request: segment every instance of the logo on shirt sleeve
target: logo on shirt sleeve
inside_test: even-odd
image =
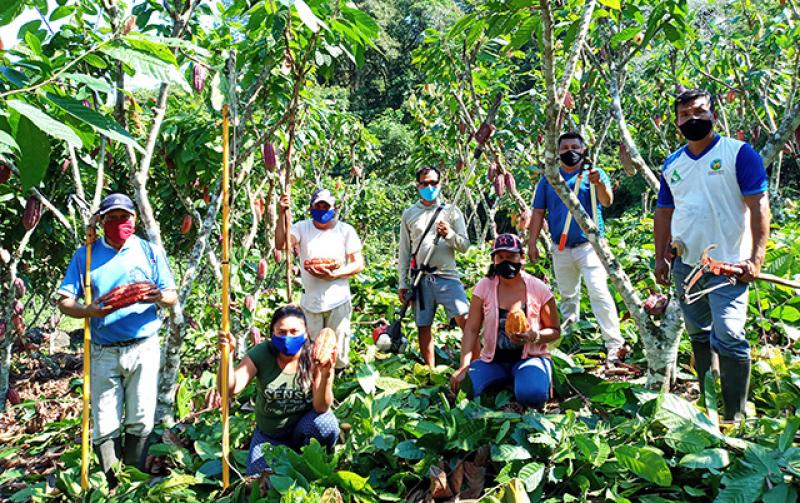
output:
[[[721,159],[715,159],[711,161],[710,166],[710,170],[707,175],[712,175],[721,174],[723,173],[722,168],[722,164]]]

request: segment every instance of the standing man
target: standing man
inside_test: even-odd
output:
[[[608,274],[582,229],[573,221],[569,228],[564,250],[558,251],[558,245],[569,211],[546,179],[542,178],[535,191],[528,247],[529,257],[534,262],[540,258],[536,244],[546,216],[554,246],[552,252],[555,277],[561,297],[561,313],[567,323],[577,321],[580,317],[581,276],[585,282],[593,311],[605,343],[608,365],[621,363],[624,340],[621,336],[617,309],[608,287]],[[591,193],[590,183],[595,188],[598,202],[596,224],[601,235],[605,232],[601,208],[610,206],[614,200],[609,177],[601,168],[592,167],[587,176],[582,177],[577,196],[586,212],[592,216]],[[558,144],[562,177],[572,192],[585,162],[586,146],[581,134],[568,131],[559,137]]]
[[[414,300],[416,324],[418,328],[420,350],[425,363],[433,368],[435,361],[435,347],[431,329],[438,305],[444,305],[447,317],[454,320],[463,331],[469,309],[469,304],[455,263],[455,252],[467,252],[469,241],[463,215],[457,207],[452,208],[441,200],[440,171],[434,167],[423,167],[416,173],[417,189],[421,199],[403,212],[400,229],[398,271],[400,288],[398,292],[401,303],[406,303],[411,285],[410,270],[420,268],[421,279]],[[436,245],[427,264],[422,264],[432,248],[437,235],[441,238]],[[478,343],[472,356],[477,359]],[[435,223],[429,225],[435,217]]]
[[[707,91],[694,89],[684,92],[677,97],[674,104],[676,124],[688,143],[667,158],[663,165],[654,223],[656,262],[655,274],[658,283],[669,285],[670,261],[674,258],[670,252],[671,242],[681,242],[682,256],[675,258],[673,265],[674,281],[691,341],[696,370],[702,391],[706,372],[718,363],[720,375],[725,420],[734,420],[737,414],[744,414],[750,379],[750,347],[745,332],[748,301],[748,283],[755,279],[763,263],[770,224],[767,177],[761,158],[749,144],[717,134],[713,129],[717,118],[712,97]],[[712,259],[737,264],[743,272],[734,284],[728,284],[728,278],[706,274],[698,282],[695,288],[704,289],[724,284],[691,304],[684,304],[683,282],[706,248],[713,244],[718,246],[709,252]]]
[[[77,318],[91,318],[91,396],[94,446],[110,485],[117,484],[111,467],[120,458],[124,463],[143,469],[147,439],[153,428],[160,361],[160,348],[158,332],[162,324],[157,307],[172,306],[177,301],[176,286],[163,249],[134,235],[136,215],[131,198],[115,192],[101,201],[97,217],[103,228],[103,236],[91,245],[91,271],[92,301],[88,306],[78,300],[84,296],[86,253],[86,246],[81,246],[73,256],[58,292],[61,296],[58,305],[62,313]],[[98,299],[116,287],[137,282],[147,282],[152,284],[139,302],[116,310],[111,306],[105,306]]]
[[[364,269],[361,241],[352,226],[336,219],[335,198],[328,189],[319,189],[312,196],[309,209],[311,218],[299,221],[291,226],[292,247],[299,251],[299,259],[304,266],[301,272],[303,291],[300,304],[305,314],[309,337],[314,340],[323,328],[330,328],[336,332],[338,352],[335,368],[343,370],[349,363],[352,306],[349,279]],[[289,195],[283,194],[280,200],[280,213],[276,230],[276,249],[283,249],[285,245],[287,220],[291,222]]]

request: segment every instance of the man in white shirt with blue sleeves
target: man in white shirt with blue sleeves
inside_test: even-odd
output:
[[[660,284],[668,285],[672,242],[679,241],[684,249],[682,256],[674,258],[672,270],[694,356],[695,365],[702,391],[706,372],[718,362],[724,406],[724,420],[734,420],[738,414],[744,415],[750,377],[750,346],[745,333],[748,299],[748,285],[760,271],[764,259],[770,223],[767,177],[761,157],[749,144],[717,134],[714,130],[716,119],[712,96],[704,90],[688,90],[675,99],[676,124],[688,143],[668,157],[663,165],[654,226],[656,260],[655,277]],[[708,253],[712,259],[737,265],[743,272],[734,282],[712,291],[690,304],[684,302],[684,279],[712,243],[718,246]],[[728,282],[729,278],[706,273],[691,291],[706,289]]]
[[[91,270],[92,302],[88,305],[79,301],[84,295],[84,280],[86,272],[86,246],[81,246],[73,256],[58,291],[60,295],[59,308],[64,314],[77,318],[91,318],[91,398],[93,425],[93,443],[110,486],[117,484],[111,468],[121,458],[125,464],[143,468],[147,439],[153,428],[160,361],[160,348],[158,332],[162,324],[156,305],[171,306],[177,301],[176,288],[163,248],[135,236],[135,209],[132,201],[126,195],[115,193],[108,196],[101,202],[98,213],[104,236],[93,243],[91,249]],[[119,286],[139,282],[152,283],[141,301],[119,309],[101,304],[97,299]],[[124,444],[121,436],[124,429]]]

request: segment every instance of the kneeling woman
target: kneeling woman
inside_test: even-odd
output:
[[[309,443],[312,437],[329,449],[333,448],[339,436],[339,423],[330,408],[333,401],[333,361],[322,364],[312,360],[313,346],[306,334],[306,323],[304,313],[299,307],[288,305],[278,309],[274,314],[270,326],[271,338],[253,347],[234,370],[232,360],[229,367],[229,393],[236,394],[243,390],[252,378],[256,378],[256,428],[250,446],[247,475],[257,475],[268,468],[263,456],[262,447],[264,443],[286,445],[296,450]],[[220,333],[220,344],[228,344],[232,350],[234,344],[233,335]]]
[[[515,398],[522,406],[541,407],[550,396],[552,373],[552,364],[547,344],[559,339],[560,331],[557,307],[551,291],[543,282],[522,270],[523,252],[521,240],[514,234],[502,234],[497,237],[492,248],[492,263],[487,274],[473,289],[469,312],[462,339],[460,367],[451,378],[452,387],[455,391],[468,374],[472,387],[472,397],[478,396],[488,389],[513,384]],[[531,328],[526,334],[507,334],[504,326],[509,312],[522,309]],[[471,351],[483,328],[483,341],[479,360],[471,361]]]

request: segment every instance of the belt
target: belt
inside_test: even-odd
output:
[[[142,342],[150,337],[145,337],[143,338],[134,338],[116,342],[108,344],[101,344],[102,347],[125,347],[133,345]]]

